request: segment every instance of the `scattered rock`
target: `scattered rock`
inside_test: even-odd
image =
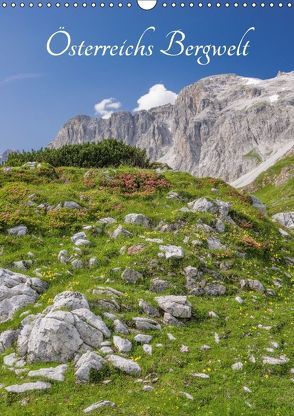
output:
[[[216,214],[223,218],[227,217],[228,214],[231,206],[231,204],[220,200],[213,200],[211,201],[203,197],[193,201],[187,204],[189,209],[193,212],[208,212]]]
[[[151,355],[152,355],[152,346],[148,344],[143,344],[143,350],[146,354]]]
[[[158,304],[160,308],[169,313],[173,316],[177,318],[190,318],[192,313],[192,311],[191,304],[187,301],[187,297],[185,296],[178,296],[170,295],[168,296],[163,296],[155,298],[155,299]]]
[[[236,296],[235,299],[239,304],[243,304],[244,302],[244,301],[240,296]]]
[[[73,201],[65,201],[63,204],[63,208],[68,209],[74,209],[79,210],[83,208],[77,203]]]
[[[61,263],[66,264],[70,261],[70,256],[68,251],[66,250],[61,250],[58,255],[58,259]]]
[[[129,340],[122,338],[119,336],[114,336],[113,339],[113,343],[115,347],[118,351],[122,353],[126,353],[130,352],[132,348],[132,344]]]
[[[22,393],[30,391],[39,390],[44,390],[49,389],[51,388],[51,384],[49,383],[38,381],[36,382],[26,383],[17,385],[13,385],[5,387],[5,390],[12,393]]]
[[[165,312],[163,318],[163,323],[167,325],[176,326],[181,326],[184,324],[181,322],[176,318],[169,313],[167,312]]]
[[[137,343],[144,344],[149,344],[151,341],[153,337],[150,335],[141,334],[137,334],[134,338],[134,339]]]
[[[253,207],[257,209],[263,214],[265,215],[266,213],[266,205],[261,202],[258,198],[252,195],[250,197],[252,204]]]
[[[44,368],[37,370],[33,370],[28,372],[28,376],[31,377],[41,377],[51,380],[63,382],[65,378],[65,373],[67,369],[67,365],[63,364],[56,367]]]
[[[265,289],[262,283],[258,280],[247,279],[244,279],[240,280],[240,285],[241,289],[249,289],[262,293],[266,292],[265,291]]]
[[[192,395],[186,392],[180,392],[181,395],[188,399],[192,401],[193,400],[194,400]]]
[[[226,249],[226,246],[221,243],[217,238],[214,237],[210,237],[207,239],[208,247],[211,250],[222,250]]]
[[[150,225],[150,221],[145,215],[141,214],[138,214],[133,213],[126,215],[126,216],[124,220],[126,224],[127,223],[137,225],[141,225],[145,227],[147,227]]]
[[[141,299],[139,302],[139,307],[141,308],[142,312],[148,315],[148,316],[155,317],[159,317],[160,315],[160,314],[157,308],[154,307],[145,301]]]
[[[208,374],[202,373],[192,373],[192,376],[196,378],[207,379],[211,378],[210,377]]]
[[[148,318],[136,317],[132,319],[135,323],[137,329],[140,330],[148,330],[150,329],[161,330],[161,326],[156,321]]]
[[[125,334],[125,335],[129,334],[129,330],[128,328],[121,320],[115,319],[114,322],[114,332],[117,333]]]
[[[282,213],[278,213],[272,216],[273,220],[277,222],[287,228],[292,229],[294,228],[294,212],[280,212]]]
[[[208,284],[204,289],[206,294],[210,296],[221,296],[225,294],[226,292],[226,288],[224,285],[216,283],[211,283],[213,284]]]
[[[18,236],[16,237],[24,236],[26,235],[28,231],[27,227],[23,225],[19,225],[19,226],[14,227],[7,230],[7,231],[9,235]]]
[[[108,355],[107,360],[116,368],[127,374],[135,376],[137,376],[141,373],[141,369],[139,365],[134,361],[129,359],[126,359],[117,355]]]
[[[132,233],[125,229],[120,225],[119,225],[110,236],[114,239],[116,239],[121,236],[128,237],[132,236]]]
[[[98,266],[98,259],[95,257],[91,257],[89,260],[89,266],[90,268],[94,268]]]
[[[180,350],[181,353],[188,353],[190,351],[188,346],[184,345],[181,345]]]
[[[178,259],[182,259],[184,256],[184,252],[182,248],[182,247],[171,245],[160,245],[159,248],[164,254],[165,258],[168,259],[173,258]]]
[[[4,365],[8,367],[18,368],[22,368],[26,365],[25,361],[17,356],[16,353],[12,353],[4,357],[3,361]]]
[[[75,365],[75,375],[78,380],[82,382],[89,382],[90,380],[91,371],[95,370],[96,371],[98,372],[104,367],[105,361],[102,357],[91,351],[88,351],[82,355],[78,360]]]
[[[95,410],[100,409],[107,407],[114,407],[116,406],[115,403],[112,402],[107,400],[103,400],[93,404],[83,410],[84,413],[89,413]]]
[[[218,318],[220,317],[213,311],[209,311],[208,313],[208,317],[213,318],[219,319]]]
[[[243,369],[243,363],[241,362],[238,362],[234,363],[231,367],[234,371],[238,371]]]
[[[143,391],[148,392],[155,390],[154,389],[154,387],[149,385],[144,385],[143,387]]]
[[[74,269],[78,270],[83,268],[83,264],[82,260],[78,259],[73,259],[75,260],[72,260],[71,264]]]
[[[135,270],[128,268],[126,268],[122,274],[122,278],[125,282],[133,284],[137,283],[138,281],[143,279],[143,275],[139,272]]]
[[[289,362],[289,357],[288,359],[285,355],[281,355],[281,356],[276,358],[268,356],[264,356],[263,359],[263,364],[274,365],[281,365],[285,364]]]
[[[163,292],[163,291],[167,290],[170,286],[169,282],[166,281],[158,278],[156,278],[152,280],[150,286],[150,291],[157,293]]]
[[[116,219],[115,219],[111,217],[104,217],[106,218],[102,218],[98,221],[102,224],[107,224],[105,225],[112,224],[116,223]]]
[[[0,354],[4,352],[7,349],[11,347],[14,342],[16,342],[19,332],[18,330],[7,330],[0,333]]]

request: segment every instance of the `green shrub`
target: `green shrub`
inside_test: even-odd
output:
[[[28,162],[37,161],[35,162],[48,163],[55,167],[70,166],[88,168],[99,168],[112,166],[116,167],[122,165],[134,166],[144,168],[149,167],[149,161],[146,155],[146,151],[123,143],[112,139],[108,139],[98,143],[90,143],[71,145],[66,145],[59,148],[43,148],[39,150],[26,152],[14,152],[9,155],[6,165],[11,166],[20,166]]]

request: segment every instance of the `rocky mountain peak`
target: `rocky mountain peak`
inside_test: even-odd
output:
[[[275,153],[280,157],[284,154],[281,149],[288,151],[294,143],[293,137],[294,129],[294,71],[287,73],[280,72],[275,78],[266,80],[244,77],[233,74],[226,74],[210,76],[186,87],[180,92],[174,105],[168,105],[137,112],[120,112],[112,114],[109,119],[93,118],[86,116],[77,116],[68,121],[59,132],[51,144],[52,148],[68,144],[101,141],[106,138],[114,138],[145,149],[151,160],[156,160],[169,164],[173,169],[187,171],[198,176],[210,176],[219,177],[228,181],[233,181],[251,171],[271,158],[275,161]]]

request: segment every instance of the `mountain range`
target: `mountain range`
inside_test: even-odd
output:
[[[151,160],[165,163],[175,170],[187,171],[198,177],[210,176],[221,178],[238,186],[244,186],[251,182],[256,176],[273,164],[293,147],[294,141],[294,71],[288,73],[280,72],[275,78],[264,80],[228,74],[207,77],[183,89],[179,94],[174,105],[167,105],[136,112],[114,112],[109,119],[79,115],[67,121],[49,146],[57,148],[63,145],[90,142],[99,142],[106,138],[113,138],[145,149]]]

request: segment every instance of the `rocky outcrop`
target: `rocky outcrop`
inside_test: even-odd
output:
[[[64,292],[55,297],[53,305],[44,310],[42,314],[28,316],[23,322],[23,326],[18,339],[18,351],[21,356],[26,357],[29,362],[59,362],[64,363],[75,358],[92,349],[100,347],[104,337],[109,338],[110,332],[106,325],[101,318],[90,311],[87,301],[82,294],[75,292]]]
[[[294,72],[279,73],[277,77],[267,80],[243,77],[231,74],[212,76],[201,80],[185,88],[180,92],[174,105],[167,105],[151,109],[147,111],[114,113],[109,119],[101,119],[84,116],[78,116],[68,121],[59,132],[51,144],[52,147],[59,147],[65,144],[73,144],[88,142],[99,142],[106,138],[114,138],[129,144],[144,148],[151,159],[166,163],[174,169],[187,171],[197,176],[210,176],[223,178],[228,181],[232,181],[255,169],[259,164],[269,160],[277,151],[282,158],[281,149],[289,150],[293,142],[294,124]]]
[[[47,289],[48,285],[47,283],[37,278],[32,278],[21,274],[15,273],[9,270],[0,268],[0,323],[5,322],[11,319],[16,311],[28,305],[36,302],[40,295],[42,293]]]

